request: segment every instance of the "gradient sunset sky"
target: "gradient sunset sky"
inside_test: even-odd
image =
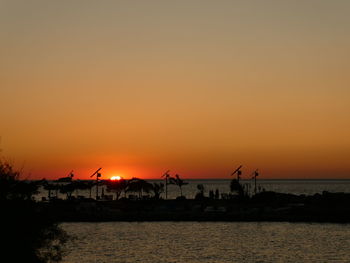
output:
[[[77,178],[84,179],[101,166],[103,179],[118,174],[124,177],[159,178],[164,171],[169,169],[185,178],[230,178],[228,173],[243,163],[243,178],[257,168],[261,169],[261,178],[350,178],[350,1],[329,0],[299,1],[88,1],[11,1],[0,1],[0,129],[2,157],[23,169],[24,175],[33,179],[62,177],[74,170]]]

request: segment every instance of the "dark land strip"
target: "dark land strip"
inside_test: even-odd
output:
[[[333,193],[325,192],[311,196],[286,194],[271,192],[263,192],[251,197],[235,197],[228,199],[211,199],[207,198],[197,199],[193,199],[157,200],[153,199],[141,200],[131,200],[124,198],[112,201],[97,201],[92,199],[70,200],[52,200],[49,202],[37,202],[38,208],[45,211],[54,219],[60,222],[95,222],[118,221],[237,221],[306,222],[317,222],[350,223],[350,193]]]

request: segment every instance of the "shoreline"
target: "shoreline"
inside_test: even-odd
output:
[[[107,222],[116,221],[133,222],[156,221],[186,221],[209,222],[299,222],[332,223],[350,223],[350,193],[335,193],[323,192],[323,194],[316,194],[311,196],[286,194],[271,192],[264,192],[250,198],[246,197],[237,197],[230,199],[212,199],[206,198],[200,199],[144,200],[133,200],[125,199],[110,201],[97,201],[92,199],[80,200],[57,200],[49,202],[37,202],[39,208],[45,211],[57,222]]]

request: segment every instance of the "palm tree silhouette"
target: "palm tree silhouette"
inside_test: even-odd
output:
[[[160,200],[160,194],[164,192],[164,184],[162,183],[153,183],[153,187],[152,189],[154,193],[154,198],[158,200],[159,198]]]
[[[116,200],[118,200],[123,190],[125,195],[125,191],[128,184],[128,181],[123,179],[119,179],[121,180],[107,180],[105,184],[106,184],[107,190],[109,192],[115,192],[116,196]]]
[[[169,172],[171,171],[169,170],[168,170],[160,177],[164,177],[165,181],[165,199],[167,199],[168,189],[168,180],[170,176]]]
[[[177,185],[179,187],[180,191],[180,196],[184,196],[182,194],[182,186],[186,185],[189,183],[181,179],[179,175],[177,174],[176,173],[175,177],[170,177],[169,179],[169,183],[172,184]]]
[[[128,182],[127,191],[128,192],[137,192],[141,200],[143,192],[148,193],[151,191],[152,191],[153,185],[142,179],[137,178],[133,178]]]

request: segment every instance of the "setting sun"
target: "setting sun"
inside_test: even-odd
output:
[[[118,180],[118,181],[122,179],[122,177],[120,176],[113,176],[109,179],[112,180]]]

